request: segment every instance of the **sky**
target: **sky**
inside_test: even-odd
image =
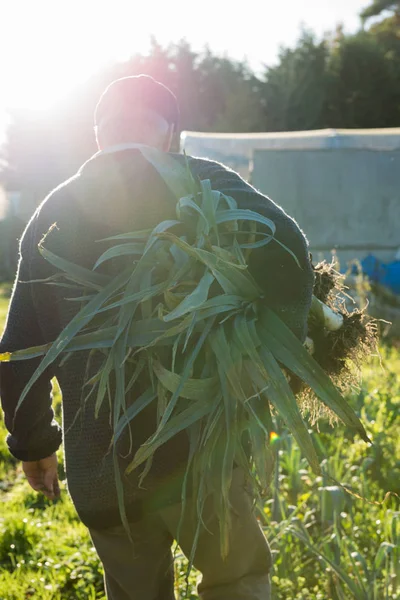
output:
[[[360,25],[359,13],[369,0],[229,0],[126,0],[71,0],[61,2],[57,0],[1,0],[0,42],[0,122],[6,106],[13,106],[45,109],[103,65],[115,60],[122,60],[137,52],[146,52],[151,34],[163,45],[185,38],[196,51],[208,44],[213,51],[239,59],[246,58],[254,70],[260,70],[262,65],[276,62],[280,45],[294,45],[302,25],[312,30],[319,36],[334,29],[336,24],[343,23],[347,32],[355,31]]]

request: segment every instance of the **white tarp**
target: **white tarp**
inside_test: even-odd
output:
[[[185,151],[189,155],[219,161],[239,172],[245,179],[249,178],[254,150],[301,150],[354,149],[377,150],[387,151],[400,149],[400,128],[386,129],[330,129],[309,131],[291,132],[257,133],[208,133],[183,131],[180,139],[181,151]]]

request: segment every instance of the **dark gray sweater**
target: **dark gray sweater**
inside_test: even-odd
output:
[[[55,253],[90,269],[105,246],[97,240],[116,234],[155,226],[159,221],[175,217],[175,203],[159,175],[137,150],[130,149],[107,154],[101,153],[86,162],[77,174],[52,192],[35,212],[22,237],[18,271],[5,330],[0,343],[0,352],[16,350],[53,341],[77,311],[79,305],[67,299],[76,295],[76,290],[32,282],[52,275],[55,271],[39,254],[37,245],[53,223],[57,224],[46,245]],[[67,362],[57,364],[41,377],[31,390],[13,423],[15,407],[23,389],[38,364],[38,360],[0,364],[0,390],[6,425],[10,433],[7,440],[11,453],[20,460],[37,460],[48,456],[57,450],[62,440],[61,429],[54,419],[51,403],[51,380],[55,375],[62,391],[64,444],[66,469],[69,490],[82,521],[90,527],[103,528],[120,523],[114,484],[112,460],[109,450],[111,435],[108,410],[105,405],[96,421],[93,415],[93,398],[75,420],[83,397],[88,353],[74,353]],[[305,338],[307,316],[312,296],[313,276],[306,240],[296,223],[279,207],[242,180],[236,173],[217,163],[197,158],[189,158],[191,171],[202,179],[210,179],[213,188],[232,196],[240,207],[258,211],[275,222],[277,238],[295,253],[301,265],[301,270],[291,256],[275,242],[254,251],[251,256],[250,270],[265,292],[267,304],[276,311],[301,340]],[[128,518],[133,520],[163,504],[179,500],[179,489],[188,449],[185,432],[174,438],[156,453],[151,472],[145,482],[146,489],[139,489],[136,472],[124,479]],[[152,406],[133,422],[133,452],[154,432],[156,417]],[[128,402],[139,394],[144,384],[139,382]],[[121,458],[121,470],[128,464],[130,457]],[[173,155],[178,160],[183,162],[183,156]]]

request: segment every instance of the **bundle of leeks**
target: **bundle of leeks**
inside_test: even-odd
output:
[[[255,495],[268,486],[273,466],[273,455],[270,444],[274,413],[281,417],[314,471],[320,473],[319,461],[302,410],[302,403],[292,390],[289,379],[296,376],[303,384],[303,394],[313,395],[313,401],[341,420],[368,442],[364,427],[325,369],[321,339],[331,355],[336,343],[328,341],[346,334],[348,317],[334,309],[334,304],[316,288],[310,313],[308,350],[263,301],[262,293],[247,269],[247,258],[252,249],[274,242],[275,223],[256,212],[238,209],[235,200],[211,188],[209,180],[197,181],[169,156],[148,148],[141,151],[158,171],[176,197],[176,219],[159,223],[152,231],[141,231],[117,236],[110,241],[116,243],[100,256],[93,270],[87,270],[50,253],[43,239],[39,248],[42,255],[70,281],[82,286],[82,307],[53,344],[1,355],[0,360],[19,360],[43,355],[40,365],[23,392],[18,407],[22,404],[30,387],[50,364],[69,352],[88,350],[100,353],[103,358],[102,368],[87,384],[95,398],[96,414],[104,402],[109,402],[112,414],[115,475],[121,518],[127,527],[123,496],[123,477],[118,468],[118,441],[136,415],[151,403],[157,403],[158,427],[132,458],[127,473],[142,467],[141,479],[148,473],[154,452],[177,433],[186,430],[190,441],[190,453],[182,488],[183,511],[189,479],[197,500],[198,528],[206,498],[212,494],[221,529],[221,553],[227,555],[230,523],[229,492],[234,466],[240,466],[245,472]],[[126,406],[126,394],[143,371],[147,373],[150,384],[147,390],[130,405]],[[114,277],[99,275],[98,266],[119,257],[128,258],[128,265]],[[111,377],[114,383],[113,398],[108,398]],[[343,351],[338,362],[343,366],[348,358]]]

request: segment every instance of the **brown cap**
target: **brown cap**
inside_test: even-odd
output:
[[[169,88],[147,75],[139,75],[137,76],[131,76],[115,80],[109,85],[103,93],[96,107],[94,117],[95,125],[98,126],[104,120],[111,120],[121,118],[129,118],[130,115],[134,114],[135,108],[148,108],[152,110],[163,117],[168,123],[173,124],[176,132],[178,127],[179,117],[179,112],[178,103],[176,98]]]

